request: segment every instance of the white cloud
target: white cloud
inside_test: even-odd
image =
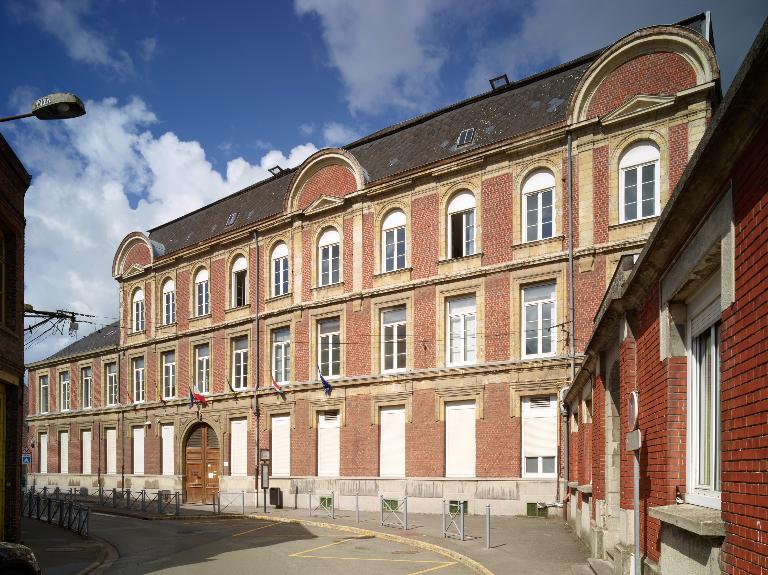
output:
[[[362,2],[358,0],[294,0],[298,15],[316,14],[321,21],[330,64],[338,70],[347,89],[346,97],[351,112],[375,112],[391,106],[417,112],[429,108],[437,92],[439,72],[445,58],[445,51],[429,38],[438,15],[450,8],[449,3],[436,0],[391,0],[387,2]]]
[[[307,136],[312,135],[316,130],[316,125],[311,122],[309,123],[304,123],[299,126],[299,130],[302,135]]]
[[[177,217],[269,176],[268,168],[278,164],[285,168],[297,165],[318,149],[311,143],[300,144],[287,152],[272,149],[254,165],[240,157],[228,161],[224,174],[214,170],[199,142],[181,140],[171,131],[156,137],[150,130],[157,119],[144,102],[135,98],[123,104],[111,97],[99,102],[86,102],[88,114],[80,119],[56,123],[29,121],[9,132],[18,154],[33,177],[33,183],[26,195],[26,232],[25,301],[40,309],[66,309],[100,316],[97,321],[107,324],[117,317],[117,286],[110,274],[115,249],[124,236],[131,231],[145,230]],[[45,357],[72,341],[65,336],[49,337],[29,350],[26,360],[31,361]],[[80,336],[88,332],[83,324]]]
[[[149,62],[153,60],[157,52],[158,44],[157,38],[152,37],[148,37],[143,39],[139,43],[139,53],[141,57],[144,61]]]
[[[323,130],[323,134],[324,144],[329,147],[342,146],[350,143],[360,138],[360,133],[350,127],[337,122],[331,122],[324,125]]]

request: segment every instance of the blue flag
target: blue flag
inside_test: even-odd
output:
[[[332,387],[326,379],[324,378],[319,366],[318,364],[318,372],[319,376],[324,388],[326,396],[330,396],[332,389]]]

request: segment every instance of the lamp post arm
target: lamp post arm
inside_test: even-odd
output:
[[[11,116],[0,118],[0,122],[12,121],[13,120],[21,119],[34,116],[34,114],[30,112],[30,113],[23,114]]]

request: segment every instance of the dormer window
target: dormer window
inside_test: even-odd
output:
[[[467,145],[472,143],[475,130],[474,128],[470,128],[461,131],[458,137],[456,145],[459,147]]]

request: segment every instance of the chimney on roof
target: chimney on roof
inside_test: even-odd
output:
[[[268,170],[273,176],[277,176],[285,170],[278,165],[275,166],[268,169]]]
[[[493,78],[489,80],[489,82],[493,91],[500,89],[506,86],[510,83],[508,78],[506,74],[501,75]]]

